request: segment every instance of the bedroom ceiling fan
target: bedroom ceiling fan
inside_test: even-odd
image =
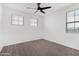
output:
[[[39,11],[43,13],[44,14],[45,14],[44,10],[51,8],[51,6],[45,7],[40,7],[41,3],[37,3],[37,8],[33,8],[27,7],[27,9],[36,9],[35,13],[37,13]]]

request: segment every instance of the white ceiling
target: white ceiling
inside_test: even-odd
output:
[[[3,4],[4,6],[15,9],[25,12],[32,13],[33,15],[36,10],[34,9],[27,9],[27,7],[36,8],[37,8],[37,4],[35,3],[7,3]],[[53,8],[45,10],[46,13],[50,12],[48,11],[52,12],[56,10],[64,7],[70,5],[70,3],[43,3],[42,2],[41,7],[45,7],[50,6]],[[41,14],[43,13],[38,12],[38,14],[42,15]]]

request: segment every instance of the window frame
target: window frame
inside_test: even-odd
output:
[[[37,18],[33,18],[31,19],[30,20],[30,26],[34,27],[38,27],[38,19]]]
[[[70,32],[68,30],[68,24],[73,23],[74,25],[74,32],[76,33],[77,28],[76,30],[75,26],[76,28],[75,24],[78,23],[79,23],[79,21],[75,21],[75,16],[77,15],[75,15],[77,10],[79,10],[79,9],[75,9],[75,10],[72,10],[67,12],[66,13],[66,32]],[[67,23],[68,17],[68,15],[67,15],[70,11],[71,13],[73,11],[74,13],[74,21],[68,22]],[[72,33],[73,33],[73,32],[72,31]]]
[[[11,17],[11,23],[12,25],[16,25],[23,26],[24,24],[24,17],[25,16],[20,15],[13,15]],[[13,16],[16,16],[17,18],[16,22],[17,20],[17,24],[13,24]],[[22,19],[23,23],[22,21],[23,24],[20,24],[19,23],[20,19],[19,21],[19,18],[21,16],[23,17],[23,21]]]

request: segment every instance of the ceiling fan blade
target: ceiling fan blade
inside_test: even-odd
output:
[[[42,10],[51,8],[51,6],[47,7],[40,8],[42,9]]]
[[[42,10],[40,10],[41,12],[45,14],[46,13]]]
[[[33,13],[37,13],[39,11],[37,10]]]
[[[26,7],[28,9],[35,9],[37,8]]]

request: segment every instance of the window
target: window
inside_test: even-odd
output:
[[[67,17],[66,28],[67,32],[79,32],[79,10],[75,10],[73,11],[67,12]]]
[[[12,24],[17,25],[23,25],[23,16],[19,16],[13,15],[12,18]]]
[[[36,19],[31,19],[30,21],[30,25],[36,27],[37,27],[38,20]]]

